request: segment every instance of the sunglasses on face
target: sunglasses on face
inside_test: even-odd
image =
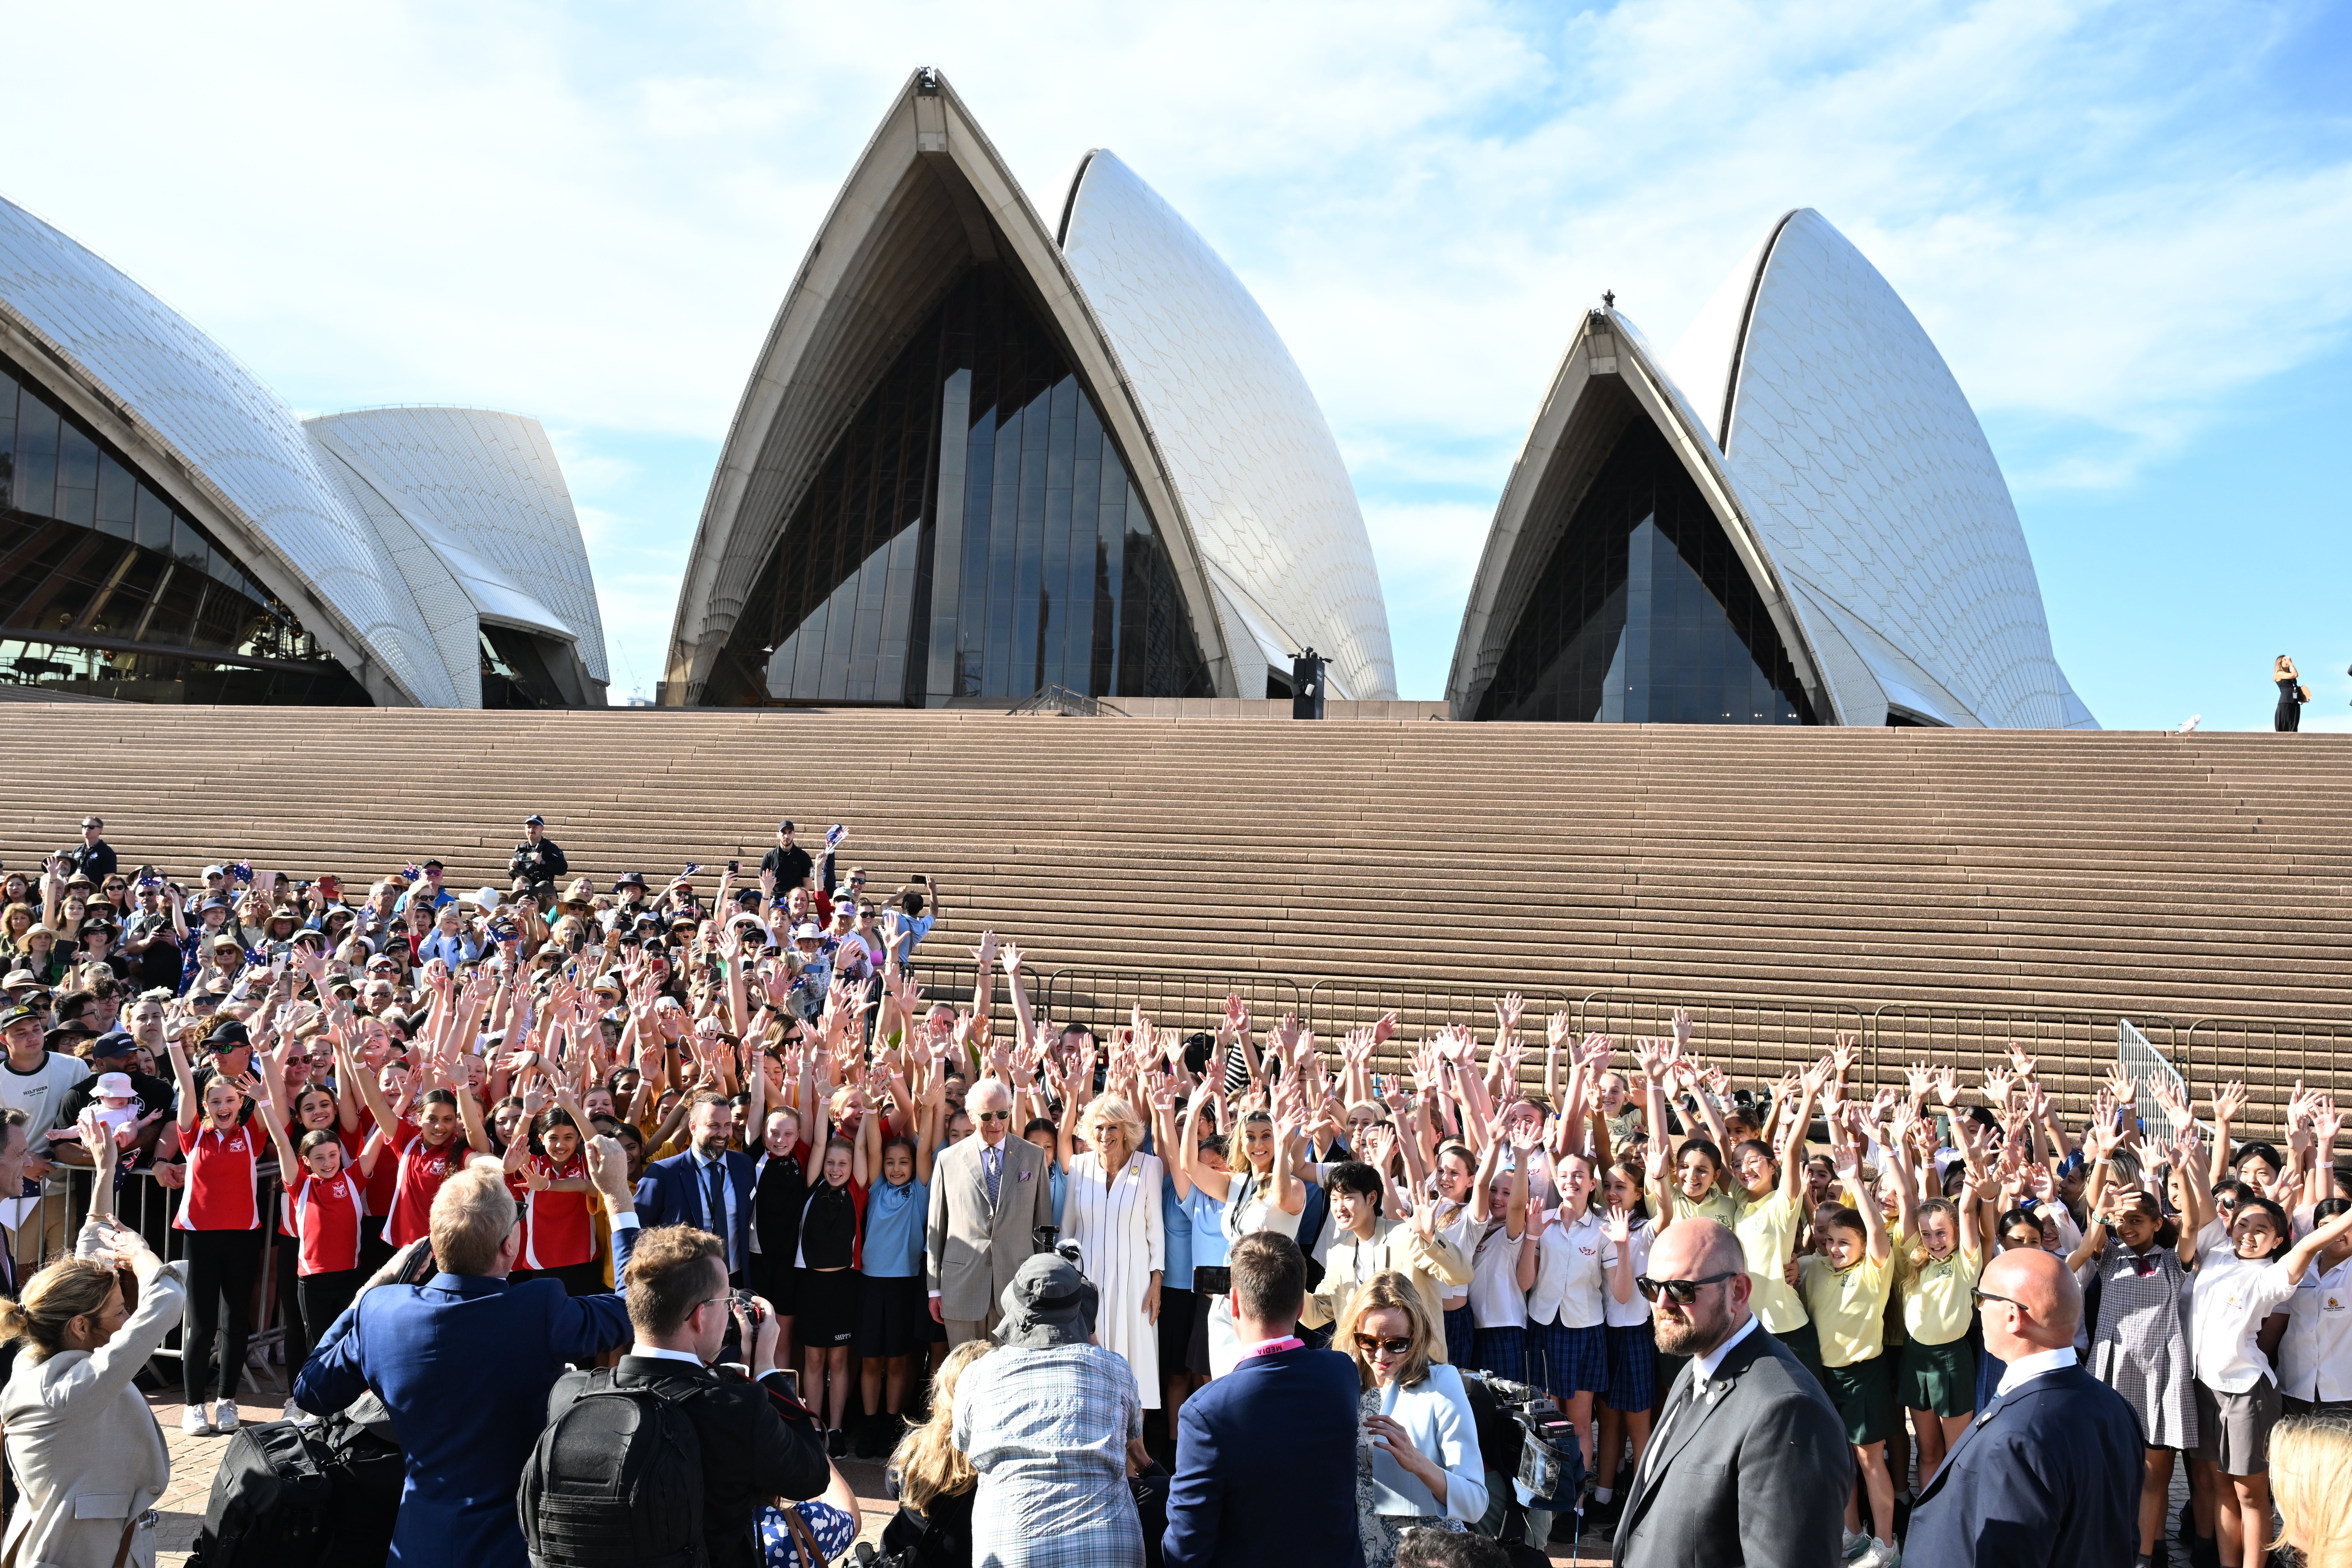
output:
[[[1720,1272],[1696,1279],[1657,1279],[1645,1276],[1636,1277],[1635,1286],[1645,1300],[1654,1302],[1663,1295],[1675,1303],[1685,1305],[1694,1302],[1701,1288],[1733,1279],[1739,1270]]]
[[[1990,1293],[1972,1288],[1970,1291],[1972,1301],[1980,1308],[1989,1302],[2005,1304],[2025,1310],[2022,1304],[2011,1298]]]
[[[1358,1332],[1352,1339],[1357,1350],[1367,1356],[1401,1357],[1409,1353],[1412,1347],[1411,1338],[1382,1338]]]
[[[984,1110],[972,1113],[973,1120],[979,1122],[1009,1121],[1012,1113],[1008,1110]]]

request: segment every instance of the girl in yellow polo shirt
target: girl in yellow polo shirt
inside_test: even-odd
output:
[[[1757,1319],[1819,1377],[1822,1364],[1817,1337],[1802,1298],[1785,1277],[1803,1218],[1803,1146],[1813,1100],[1826,1076],[1820,1067],[1809,1068],[1792,1087],[1784,1079],[1783,1097],[1795,1099],[1778,1152],[1760,1140],[1748,1139],[1733,1148],[1731,1168],[1742,1199],[1730,1225],[1740,1242],[1752,1285],[1751,1308]]]
[[[1971,1293],[1985,1263],[1980,1235],[1979,1188],[1972,1173],[1960,1189],[1957,1201],[1937,1197],[1920,1206],[1915,1219],[1905,1226],[1906,1241],[1899,1293],[1906,1338],[1897,1366],[1896,1391],[1916,1433],[1918,1474],[1932,1477],[1975,1413],[1976,1364],[1969,1336],[1974,1311]]]
[[[1815,1226],[1819,1253],[1800,1258],[1800,1287],[1818,1339],[1826,1385],[1845,1423],[1869,1500],[1878,1539],[1890,1552],[1894,1546],[1894,1488],[1885,1457],[1885,1440],[1893,1421],[1891,1371],[1884,1356],[1884,1322],[1895,1273],[1892,1242],[1878,1203],[1864,1184],[1858,1141],[1842,1142],[1834,1154],[1850,1205],[1824,1212]],[[1860,1123],[1863,1107],[1848,1106],[1853,1123]],[[1849,1504],[1849,1521],[1859,1529],[1860,1513]]]

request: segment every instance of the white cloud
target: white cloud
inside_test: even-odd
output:
[[[2328,351],[2352,322],[2352,163],[2263,84],[2314,10],[1997,0],[1972,5],[1765,5],[1664,0],[1564,16],[1546,5],[1451,4],[766,7],[588,13],[560,5],[40,9],[13,16],[1,193],[42,213],[154,289],[305,407],[428,401],[485,403],[601,432],[596,460],[617,459],[624,433],[718,443],[756,349],[829,201],[908,68],[942,66],[1039,203],[1085,147],[1112,145],[1230,257],[1293,346],[1363,484],[1400,635],[1456,616],[1465,578],[1426,562],[1432,494],[1444,536],[1477,536],[1577,311],[1609,286],[1662,346],[1782,208],[1814,205],[1856,241],[1916,310],[1979,407],[2082,433],[2035,455],[2019,487],[2124,485],[2251,383]],[[698,497],[668,486],[656,513],[628,474],[566,453],[614,637],[656,666]]]

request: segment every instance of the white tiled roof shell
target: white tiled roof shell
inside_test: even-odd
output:
[[[2082,728],[2091,721],[2057,667],[2030,552],[2001,472],[1973,411],[1932,342],[1885,279],[1833,226],[1808,208],[1790,216],[1765,260],[1744,337],[1725,329],[1727,304],[1746,293],[1757,263],[1752,252],[1666,361],[1708,424],[1720,423],[1727,374],[1737,374],[1728,428],[1710,431],[1723,443],[1727,472],[1777,567],[1800,591],[1790,596],[1812,639],[1850,641],[1816,601],[1832,602],[1927,674],[1977,721],[1988,727]]]
[[[1247,624],[1268,626],[1287,647],[1264,650],[1276,658],[1311,644],[1328,659],[1333,695],[1360,700],[1393,699],[1396,678],[1377,567],[1351,481],[1313,394],[1273,325],[1238,278],[1182,217],[1112,153],[1097,150],[1083,163],[1068,202],[1063,249],[1133,387],[1186,510],[1192,531],[1219,590],[1241,611],[1244,626],[1227,627],[1235,656],[1265,639]]]
[[[434,545],[483,615],[575,638],[578,654],[594,680],[609,680],[598,603],[580,525],[553,448],[539,421],[523,416],[469,408],[408,406],[352,411],[306,421],[311,433],[346,459]]]
[[[247,526],[248,539],[225,542],[245,550],[258,542],[341,617],[346,630],[420,706],[459,706],[462,699],[433,647],[416,605],[381,540],[323,473],[298,419],[261,381],[195,327],[108,262],[14,204],[0,198],[0,308],[48,343],[130,413],[148,437],[172,452],[208,487],[215,502]]]

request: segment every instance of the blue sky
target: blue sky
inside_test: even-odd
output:
[[[1605,289],[1663,344],[1785,207],[1816,206],[1874,259],[1933,335],[1987,426],[2033,548],[2058,652],[2082,697],[2110,727],[2266,728],[2271,655],[2294,652],[2317,697],[2307,727],[2352,729],[2351,509],[2340,477],[2352,393],[2352,8],[2310,5],[1738,5],[1676,0],[1605,7],[1357,2],[1342,5],[752,6],[467,5],[46,7],[13,15],[0,193],[61,226],[181,309],[306,413],[399,402],[482,404],[537,415],[553,434],[592,544],[618,697],[657,679],[681,565],[742,379],[824,210],[910,67],[940,65],[1038,201],[1089,146],[1110,146],[1192,220],[1254,289],[1314,384],[1355,478],[1384,577],[1403,696],[1441,696],[1461,605],[1494,501],[1576,314]]]

